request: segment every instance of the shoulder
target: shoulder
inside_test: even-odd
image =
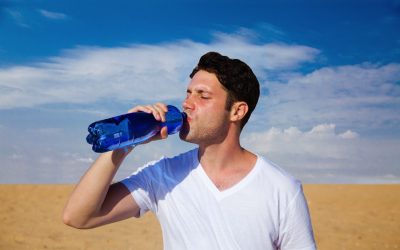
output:
[[[191,150],[190,150],[174,156],[172,157],[162,157],[160,161],[162,161],[167,164],[179,162],[189,162],[196,161],[198,156],[198,148],[196,148]]]
[[[261,189],[263,189],[263,192],[269,194],[269,198],[273,198],[268,201],[271,206],[275,206],[281,210],[279,214],[281,221],[291,209],[296,209],[304,207],[306,203],[303,192],[302,183],[285,170],[266,158],[262,157],[259,160],[259,164],[260,172],[259,176],[263,181]]]
[[[302,186],[301,182],[294,177],[288,172],[276,164],[265,157],[259,155],[257,162],[260,173],[259,175],[263,180],[267,188],[271,189],[281,194],[285,193],[293,196],[297,195],[298,192],[302,190]]]
[[[185,172],[185,169],[190,170],[196,163],[197,159],[197,155],[198,149],[196,148],[171,157],[162,156],[159,160],[152,161],[141,167],[137,169],[133,175],[140,175],[145,176],[148,178],[152,177],[153,178],[177,174],[180,172]]]

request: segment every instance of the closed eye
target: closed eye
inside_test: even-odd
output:
[[[201,98],[202,99],[211,99],[211,95],[209,91],[202,90],[200,89],[201,90],[196,90],[194,91],[196,95],[197,96]],[[186,95],[187,97],[193,94],[192,90],[188,89],[186,92]]]

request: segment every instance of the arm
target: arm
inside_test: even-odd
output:
[[[119,167],[125,158],[133,149],[119,149],[101,154],[98,158],[84,175],[73,191],[63,211],[63,222],[68,225],[77,228],[91,228],[107,224],[129,218],[133,216],[138,217],[140,209],[128,190],[124,185],[119,183],[110,185]],[[158,104],[151,106],[138,106],[130,110],[130,112],[142,111],[152,113],[159,120],[165,120],[165,113],[167,110],[166,106],[162,104]],[[149,141],[164,139],[168,136],[166,126],[161,131],[159,136],[154,137]]]
[[[305,198],[301,186],[297,193],[292,200],[286,210],[281,221],[280,244],[280,250],[290,249],[316,250],[316,247],[313,232],[311,220],[306,199]]]

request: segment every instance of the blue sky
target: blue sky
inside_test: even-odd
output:
[[[272,160],[306,183],[400,183],[400,81],[400,1],[167,1],[113,1],[0,1],[0,183],[75,183],[96,157],[85,140],[87,126],[94,121],[125,112],[134,105],[161,101],[179,106],[184,96],[189,74],[201,55],[212,50],[246,61],[254,70],[261,83],[262,95],[258,106],[242,135],[242,142],[245,147]],[[171,156],[195,146],[180,141],[176,136],[171,136],[168,140],[138,147],[121,168],[116,179],[122,178],[147,161],[157,159],[164,155]]]

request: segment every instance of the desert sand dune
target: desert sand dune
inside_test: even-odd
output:
[[[160,227],[155,217],[150,213],[140,219],[132,219],[95,229],[85,230],[79,230],[67,227],[61,222],[61,212],[69,194],[72,190],[73,185],[0,185],[0,250],[21,249],[130,249],[140,250],[149,249],[162,249],[162,240]],[[318,248],[322,250],[369,249],[400,249],[400,185],[304,185],[305,194],[308,200],[316,239]]]

